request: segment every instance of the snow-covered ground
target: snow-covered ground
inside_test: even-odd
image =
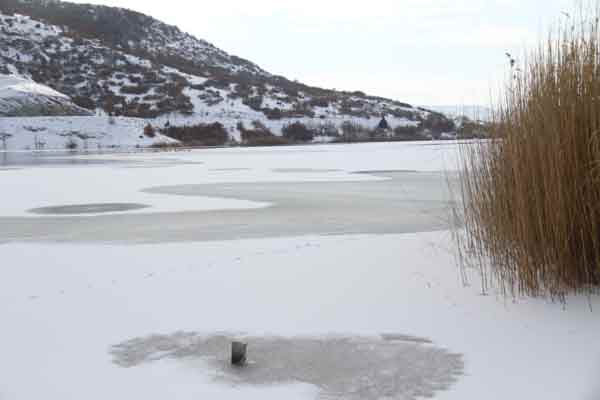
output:
[[[9,134],[5,141],[0,141],[0,150],[38,150],[57,149],[64,150],[72,145],[76,149],[94,151],[112,149],[130,149],[138,147],[149,147],[155,144],[167,143],[178,143],[174,139],[164,136],[157,132],[155,137],[148,137],[144,135],[144,128],[148,123],[145,119],[120,117],[112,119],[104,116],[82,116],[72,117],[56,116],[54,117],[14,117],[0,118],[0,134]]]
[[[0,312],[3,339],[0,343],[0,399],[104,399],[108,398],[247,399],[415,399],[427,396],[442,400],[487,399],[597,399],[600,394],[600,323],[598,298],[571,297],[565,307],[542,300],[523,299],[507,300],[495,295],[481,296],[476,271],[468,271],[470,285],[465,286],[457,269],[450,231],[379,235],[303,236],[201,242],[169,240],[148,244],[106,243],[96,240],[77,240],[77,221],[86,221],[90,230],[98,216],[49,217],[26,213],[30,207],[100,203],[146,202],[152,207],[136,215],[149,221],[192,205],[199,215],[212,204],[223,209],[238,208],[252,214],[277,204],[260,204],[241,199],[224,201],[164,194],[155,197],[138,191],[149,186],[210,184],[225,187],[257,182],[287,185],[304,182],[365,182],[363,195],[376,193],[371,185],[391,182],[377,175],[383,170],[412,170],[430,174],[455,167],[456,145],[394,144],[368,144],[268,149],[228,149],[171,153],[83,156],[107,161],[103,164],[0,169],[2,196],[0,224],[38,221],[73,226],[72,239],[57,241],[40,231],[18,241],[0,229]],[[247,337],[251,365],[241,370],[227,368],[227,337]],[[231,238],[243,227],[230,222]],[[399,182],[409,194],[416,183]],[[392,354],[402,362],[389,363]],[[335,352],[346,348],[347,357]],[[285,357],[287,347],[295,357]],[[282,212],[280,224],[288,223]],[[168,231],[168,223],[158,227]]]
[[[343,122],[350,122],[369,129],[375,129],[381,120],[374,118],[363,118],[331,115],[326,121],[318,118],[292,118],[280,120],[263,120],[259,112],[238,110],[233,105],[228,108],[214,108],[206,107],[206,111],[188,116],[175,114],[152,119],[133,118],[129,117],[87,116],[15,117],[0,117],[0,133],[11,135],[4,141],[0,141],[0,151],[13,150],[65,149],[72,138],[79,150],[126,149],[141,147],[148,147],[154,144],[165,143],[176,143],[177,141],[158,133],[159,129],[168,124],[175,126],[190,126],[200,124],[211,124],[217,122],[222,123],[232,139],[241,142],[241,134],[237,127],[240,122],[247,128],[251,128],[254,121],[262,121],[275,135],[281,135],[283,127],[295,122],[300,122],[308,126],[318,128],[325,124],[331,124],[341,130]],[[391,126],[413,126],[417,123],[388,115],[387,119]],[[148,138],[143,135],[144,127],[150,123],[157,132],[156,137]],[[331,142],[333,137],[317,136],[315,142]]]
[[[16,75],[0,75],[0,99],[15,97],[22,95],[38,95],[50,97],[54,97],[67,99],[69,97],[46,86],[35,83],[34,81],[28,80]]]
[[[0,117],[11,116],[52,115],[89,115],[88,111],[81,108],[72,103],[69,97],[48,87],[37,83],[32,80],[24,78],[16,74],[5,75],[0,73]],[[3,133],[1,129],[4,123],[0,123],[0,134]]]

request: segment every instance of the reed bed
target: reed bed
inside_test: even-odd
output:
[[[564,17],[565,22],[552,30],[547,39],[527,55],[527,60],[521,64],[512,61],[510,82],[495,109],[489,140],[464,146],[461,152],[462,165],[460,193],[463,199],[460,211],[465,234],[457,236],[463,260],[474,260],[481,271],[483,290],[492,285],[511,295],[548,296],[563,298],[569,293],[594,290],[600,282],[600,62],[599,7],[581,7],[578,14]]]

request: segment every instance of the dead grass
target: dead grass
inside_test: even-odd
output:
[[[562,299],[567,293],[588,291],[600,284],[600,58],[599,13],[596,7],[582,7],[577,15],[566,17],[567,22],[552,31],[547,40],[531,53],[521,69],[513,65],[511,81],[494,115],[490,140],[462,148],[461,194],[464,206],[460,213],[467,233],[459,238],[459,247],[465,259],[475,260],[481,269],[484,291],[489,284],[498,285],[508,295],[547,295]]]

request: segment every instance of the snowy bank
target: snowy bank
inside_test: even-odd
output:
[[[118,117],[114,118],[93,116],[65,117],[22,117],[0,118],[0,134],[6,134],[10,135],[4,142],[0,142],[0,149],[15,150],[63,149],[70,147],[81,150],[123,149],[139,147],[148,147],[159,144],[174,144],[179,142],[174,139],[169,138],[157,132],[154,137],[144,136],[144,128],[148,123],[145,119]]]

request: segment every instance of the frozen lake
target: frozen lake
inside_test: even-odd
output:
[[[440,400],[536,398],[585,400],[598,399],[600,298],[571,296],[566,307],[540,299],[505,299],[493,290],[482,296],[477,269],[458,270],[450,219],[459,146],[452,143],[381,143],[376,144],[198,150],[189,152],[113,154],[0,154],[0,312],[3,339],[0,344],[0,400],[139,398],[143,399],[296,400],[417,400],[425,397]],[[249,342],[249,365],[242,369],[230,368],[228,349],[232,339]]]
[[[373,176],[387,178],[381,180],[357,182],[277,182],[194,184],[156,187],[145,189],[146,193],[173,196],[226,198],[270,203],[268,207],[252,209],[106,215],[113,211],[126,211],[151,207],[133,203],[109,203],[103,204],[77,205],[57,205],[50,207],[33,209],[33,214],[45,214],[47,218],[17,217],[0,217],[0,242],[17,241],[58,241],[141,243],[158,243],[167,242],[291,236],[374,233],[410,233],[448,229],[451,201],[448,186],[455,181],[447,173],[397,172],[372,172]],[[95,213],[94,217],[85,217],[86,213]]]
[[[413,144],[411,149],[426,160],[436,155],[442,157],[429,164],[430,171],[403,170],[402,165],[410,165],[401,156],[411,145],[396,146],[396,153],[383,146],[320,146],[279,149],[242,149],[203,151],[184,153],[155,153],[73,156],[53,154],[31,155],[31,160],[12,163],[25,169],[0,171],[6,187],[14,186],[0,209],[0,242],[28,241],[145,243],[295,236],[312,234],[409,233],[448,229],[452,201],[449,189],[455,182],[454,172],[441,172],[444,155],[453,147]],[[357,151],[361,158],[352,157]],[[374,166],[382,169],[367,169]]]

